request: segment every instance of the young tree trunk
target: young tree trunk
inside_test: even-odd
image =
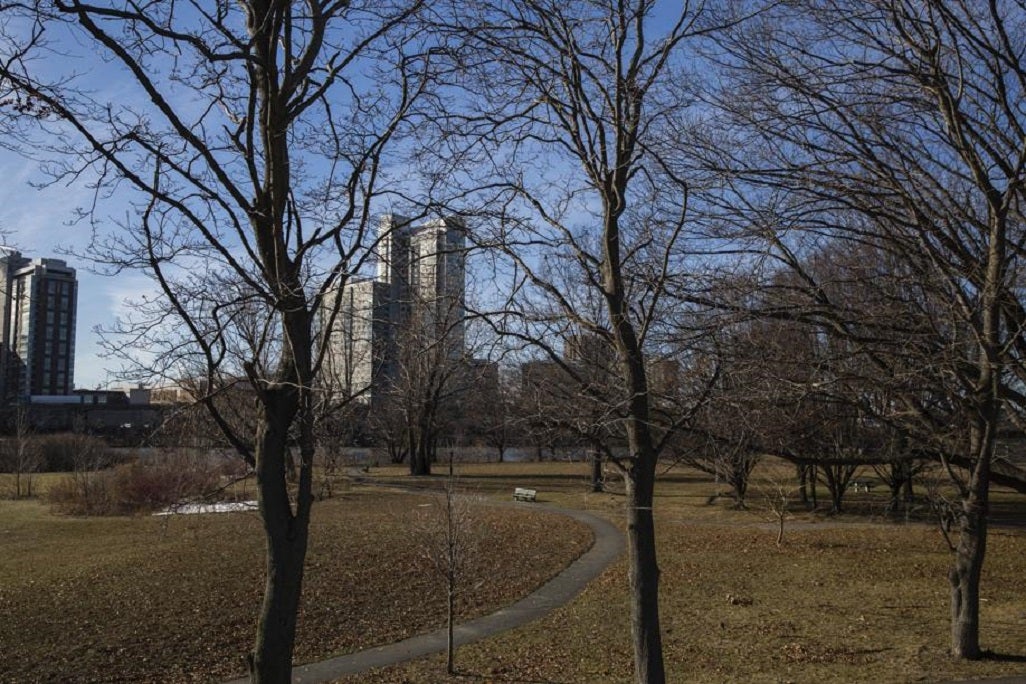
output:
[[[455,675],[454,656],[454,638],[455,616],[455,595],[456,591],[454,574],[450,570],[447,595],[447,634],[446,655],[447,661],[446,670],[449,675]]]

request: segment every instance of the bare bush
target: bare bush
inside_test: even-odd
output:
[[[150,512],[187,502],[223,496],[226,486],[244,474],[228,473],[224,464],[204,454],[198,454],[185,450],[175,450],[156,457],[121,464],[109,469],[78,470],[61,479],[51,487],[48,498],[55,511],[66,515],[127,515]]]
[[[0,471],[11,473],[13,477],[13,490],[9,493],[16,499],[33,496],[33,475],[41,468],[42,460],[38,443],[32,432],[26,413],[20,409],[15,413],[13,434],[0,444]]]
[[[85,470],[96,470],[110,467],[120,460],[114,452],[108,449],[107,445],[102,439],[87,435],[68,433],[59,433],[38,436],[38,445],[41,461],[41,470],[47,472],[75,472]]]

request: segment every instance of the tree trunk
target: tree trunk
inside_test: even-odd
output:
[[[631,614],[636,680],[637,684],[661,684],[665,681],[658,599],[658,587],[660,576],[656,555],[654,519],[653,515],[654,467],[643,457],[639,457],[638,462],[628,471],[627,482],[629,581],[632,596]]]
[[[604,484],[602,474],[603,463],[602,458],[602,453],[597,449],[592,451],[592,492],[599,493],[604,492]]]
[[[960,533],[953,566],[949,572],[951,588],[951,652],[956,658],[977,659],[981,656],[979,641],[979,585],[986,549],[989,508],[990,472],[1001,411],[1002,363],[1000,288],[1004,281],[1005,240],[1006,232],[1005,215],[1001,209],[992,207],[986,274],[981,296],[982,323],[978,355],[979,374],[974,395],[974,415],[970,437],[970,455],[974,459],[968,483],[961,490]]]
[[[809,478],[811,494],[811,510],[815,510],[818,509],[818,490],[817,486],[818,482],[818,470],[816,465],[810,465],[810,474]]]
[[[431,458],[426,440],[421,439],[417,444],[415,449],[411,450],[410,457],[410,473],[414,476],[429,476],[431,473]]]
[[[889,501],[886,512],[889,516],[895,514],[900,510],[902,505],[901,500],[901,493],[905,485],[904,481],[898,478],[896,475],[892,474],[892,477],[888,484],[890,494]]]
[[[964,505],[964,515],[954,563],[949,572],[949,579],[951,586],[951,652],[954,657],[973,660],[981,657],[979,641],[979,593],[981,572],[985,555],[987,524],[987,515],[979,510],[969,511],[972,506],[967,500]]]
[[[308,536],[311,489],[311,473],[305,458],[301,468],[296,510],[293,514],[286,482],[286,468],[288,431],[296,412],[298,402],[294,389],[268,388],[264,415],[257,430],[256,473],[260,511],[266,536],[266,568],[265,589],[254,648],[249,658],[250,680],[255,684],[286,684],[291,681],[291,666],[295,639],[296,623],[301,593]]]
[[[455,675],[454,656],[454,638],[455,616],[455,594],[456,590],[454,572],[450,567],[448,579],[447,604],[447,633],[446,656],[447,661],[446,670],[449,675]]]
[[[914,479],[911,473],[911,467],[909,473],[908,473],[904,482],[904,488],[903,499],[905,510],[908,511],[912,506],[915,499],[914,488]]]
[[[797,472],[799,483],[799,495],[800,501],[803,507],[808,508],[810,507],[808,491],[808,466],[800,463],[797,466]]]
[[[969,487],[963,496],[960,520],[960,532],[953,565],[948,573],[951,587],[951,652],[954,657],[973,660],[982,657],[979,642],[979,595],[980,581],[986,550],[989,508],[989,475],[998,410],[995,402],[984,409],[978,426],[974,428],[972,441],[977,461],[970,477]]]

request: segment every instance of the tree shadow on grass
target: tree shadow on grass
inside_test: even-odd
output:
[[[1018,654],[996,653],[992,651],[986,650],[981,655],[980,660],[984,661],[995,662],[1026,663],[1026,654]]]

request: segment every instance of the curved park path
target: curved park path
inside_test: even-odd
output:
[[[623,534],[611,523],[594,515],[578,510],[560,508],[543,504],[502,504],[546,511],[573,518],[589,526],[594,536],[594,542],[590,549],[544,585],[516,603],[493,613],[456,626],[454,630],[454,641],[456,646],[468,644],[529,623],[542,617],[573,599],[620,555],[624,547]],[[445,651],[446,645],[446,628],[397,642],[293,668],[293,682],[305,684],[331,681],[343,676],[400,663]],[[249,679],[238,679],[228,684],[245,684]]]

